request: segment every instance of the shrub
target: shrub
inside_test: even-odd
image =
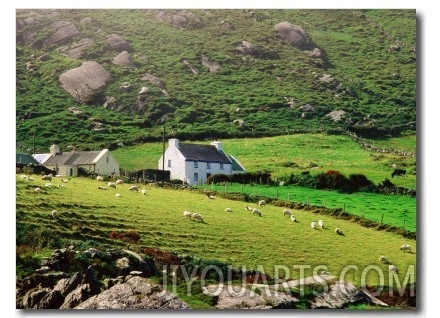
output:
[[[118,239],[129,243],[136,244],[137,244],[140,239],[141,238],[139,233],[136,231],[130,230],[126,232],[116,232],[114,231],[109,234],[109,238],[112,239]]]

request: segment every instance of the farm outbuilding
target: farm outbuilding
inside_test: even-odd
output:
[[[244,167],[239,163],[237,159],[232,156],[225,153],[222,148],[222,143],[218,141],[214,141],[209,145],[184,143],[180,143],[178,139],[169,139],[168,146],[164,154],[165,157],[161,156],[158,162],[158,169],[169,170],[171,179],[178,179],[191,185],[204,184],[208,177],[215,174],[222,174],[229,175],[237,173],[242,173],[246,171]],[[165,162],[165,167],[162,166]]]
[[[92,172],[103,175],[109,175],[120,176],[120,169],[119,164],[109,150],[105,149],[94,151],[79,151],[61,152],[59,147],[55,144],[50,147],[50,153],[44,154],[34,154],[33,157],[42,165],[52,170],[56,171],[56,174],[62,176],[78,176],[78,170],[81,168],[88,172]]]

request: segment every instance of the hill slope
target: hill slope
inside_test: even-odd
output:
[[[415,130],[416,110],[416,10],[16,10],[17,97],[16,124],[18,146],[32,151],[34,131],[35,146],[44,152],[50,143],[59,143],[63,148],[72,143],[82,149],[105,147],[115,148],[121,142],[127,144],[160,138],[165,120],[168,133],[182,139],[192,139],[276,135],[300,131],[351,130],[363,136],[380,137]]]

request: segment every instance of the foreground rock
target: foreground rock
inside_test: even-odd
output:
[[[163,290],[161,286],[153,283],[145,278],[137,276],[128,276],[125,282],[116,285],[96,296],[91,297],[81,304],[74,308],[77,309],[188,309],[189,307],[186,303],[179,299],[173,294],[167,291]]]

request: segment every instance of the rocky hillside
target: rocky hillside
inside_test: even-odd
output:
[[[306,131],[352,131],[362,136],[381,137],[416,130],[416,19],[415,10],[109,10],[16,10],[16,17],[16,115],[17,147],[32,151],[33,142],[43,152],[52,143],[86,149],[101,147],[111,147],[161,138],[164,122],[168,134],[183,139],[274,135]]]

